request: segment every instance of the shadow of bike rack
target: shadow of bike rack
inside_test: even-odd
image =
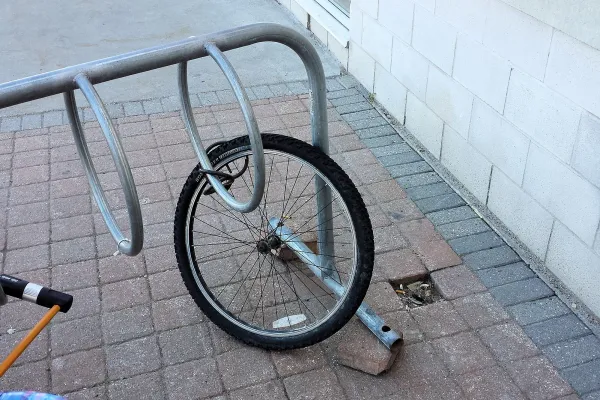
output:
[[[264,153],[260,133],[249,99],[239,78],[223,52],[261,42],[278,42],[294,50],[303,62],[308,75],[310,102],[310,113],[313,145],[328,153],[328,135],[325,74],[318,54],[307,38],[294,30],[277,24],[262,23],[245,26],[127,53],[13,81],[0,85],[0,109],[53,95],[63,94],[69,121],[79,155],[81,159],[94,197],[111,235],[117,244],[118,251],[129,256],[136,256],[143,248],[143,225],[140,204],[131,170],[120,139],[105,107],[93,85],[175,64],[179,64],[178,81],[184,120],[195,151],[212,187],[231,208],[240,212],[251,212],[257,207],[263,196],[265,181]],[[251,142],[255,178],[252,196],[247,203],[241,203],[231,196],[218,178],[210,173],[214,171],[198,133],[189,98],[187,79],[187,61],[209,56],[218,64],[227,79],[240,105]],[[78,114],[74,93],[77,88],[81,91],[96,117],[108,144],[125,196],[131,234],[130,238],[125,237],[108,205],[83,134],[83,127]],[[331,192],[322,180],[316,177],[318,234],[319,254],[332,254],[331,247],[333,243]],[[401,335],[390,329],[385,323],[364,301],[356,314],[362,321],[390,350],[401,341]]]

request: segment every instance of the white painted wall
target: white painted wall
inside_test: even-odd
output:
[[[336,52],[344,65],[393,115],[481,201],[513,231],[596,315],[600,316],[600,123],[600,2],[583,0],[372,0],[352,0],[349,28],[349,51]],[[287,1],[298,16],[295,0]],[[327,36],[313,27],[319,38]]]

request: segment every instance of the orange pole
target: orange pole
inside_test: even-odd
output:
[[[12,365],[16,360],[47,325],[60,310],[59,305],[54,305],[32,329],[13,350],[0,365],[0,376],[1,378]]]

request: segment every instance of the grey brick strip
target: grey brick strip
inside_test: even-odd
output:
[[[348,75],[339,80],[345,89],[328,93],[328,97],[338,112],[354,129],[363,142],[404,189],[409,197],[428,218],[470,269],[474,271],[493,296],[515,320],[579,394],[586,399],[600,399],[600,341],[584,324],[501,238],[467,204],[421,156],[409,146],[392,126],[373,113],[375,109],[363,95],[364,89]]]

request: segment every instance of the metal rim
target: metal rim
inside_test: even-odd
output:
[[[192,218],[192,213],[200,197],[200,193],[204,186],[199,183],[193,195],[188,209],[186,215],[186,233],[185,237],[186,249],[188,260],[196,285],[202,293],[204,298],[210,303],[212,307],[231,322],[245,330],[250,331],[254,333],[271,337],[292,337],[304,334],[317,328],[323,324],[331,318],[345,301],[349,292],[347,287],[342,297],[337,298],[335,306],[330,310],[319,321],[301,329],[282,332],[263,329],[258,329],[254,326],[247,323],[234,316],[228,311],[223,309],[221,305],[216,303],[201,281],[198,274],[199,268],[195,258],[190,251],[194,244],[190,242],[190,235],[191,229],[190,222]],[[347,280],[348,283],[353,282],[356,273],[358,258],[355,228],[347,206],[341,199],[339,193],[328,179],[319,171],[309,163],[298,157],[288,153],[277,150],[267,149],[264,154],[276,154],[285,156],[311,168],[314,175],[313,180],[317,175],[334,193],[334,197],[342,207],[347,220],[348,220],[354,246],[352,271]],[[236,158],[229,157],[216,164],[214,168],[217,170],[237,159],[250,154],[251,150],[246,150],[230,155]]]

